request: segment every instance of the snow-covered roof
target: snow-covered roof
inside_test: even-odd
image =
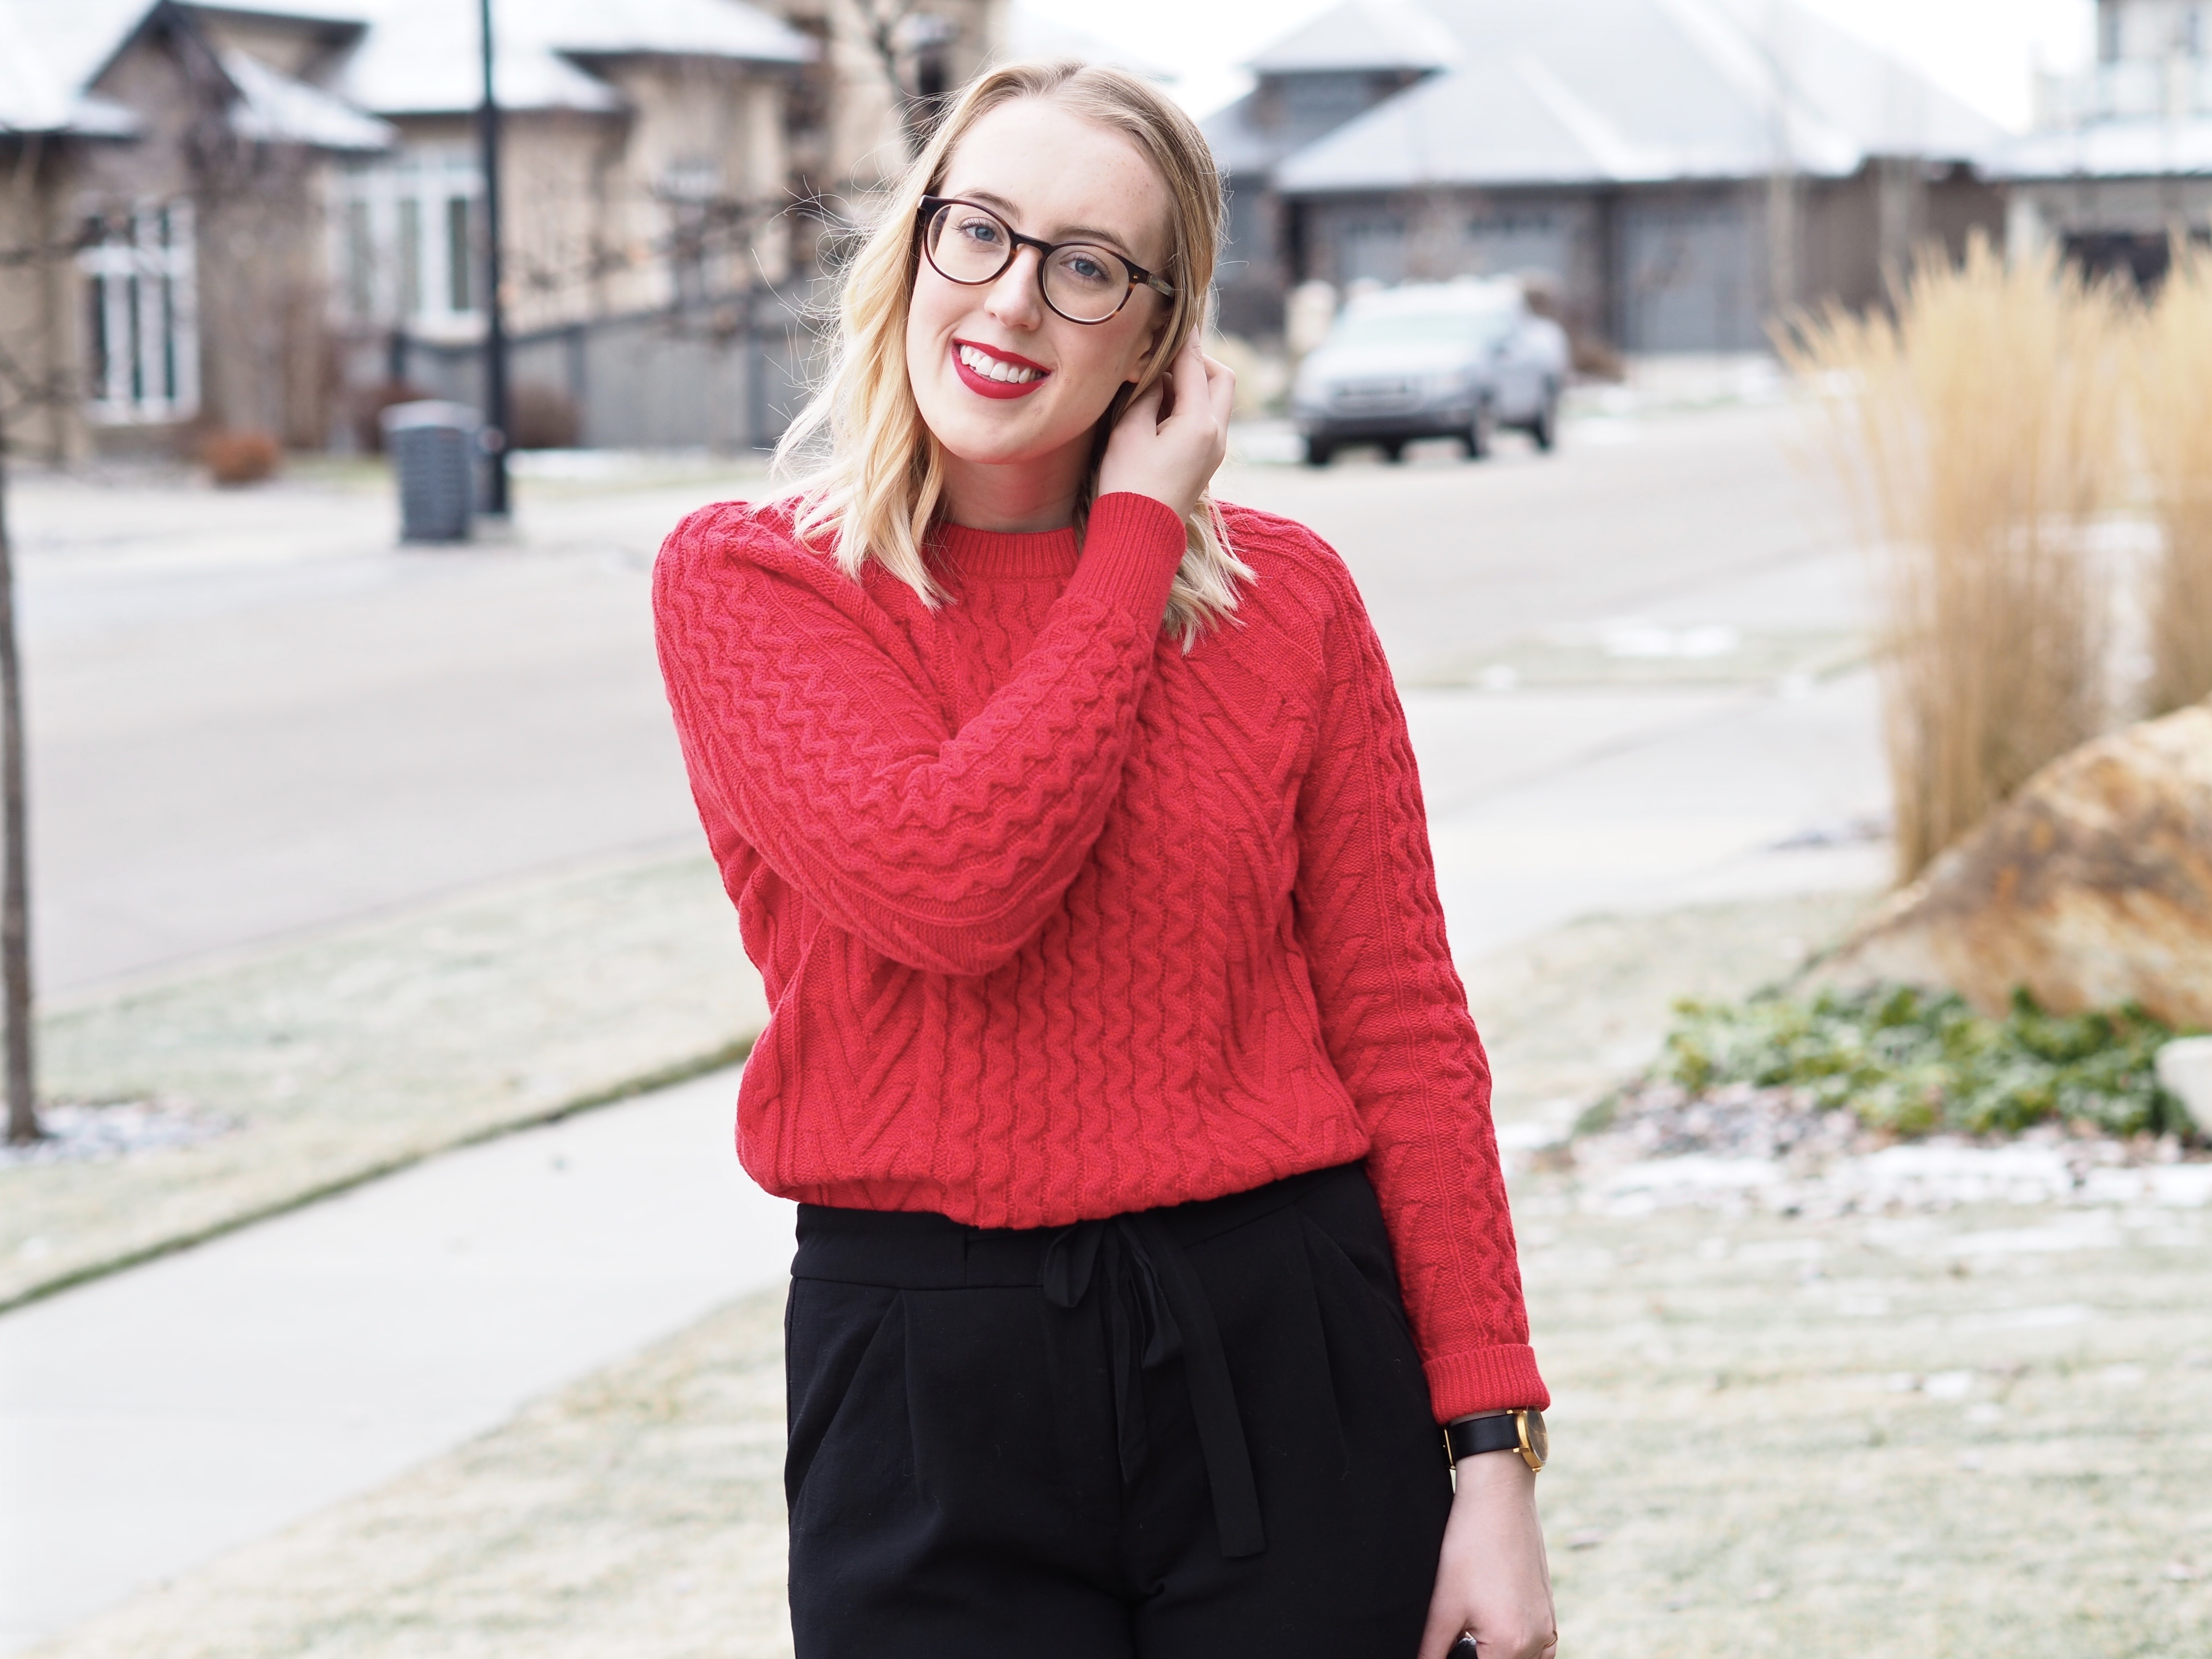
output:
[[[39,3],[37,0],[0,0],[0,131],[127,136],[137,131],[137,118],[112,102],[88,94],[87,85],[148,9],[149,0],[87,0],[67,6]]]
[[[155,9],[154,0],[71,0],[64,6],[50,0],[0,0],[0,127],[114,137],[137,136],[142,125],[134,112],[90,89]],[[240,52],[218,53],[224,75],[238,95],[228,113],[234,130],[250,139],[301,143],[336,150],[380,150],[396,142],[396,131],[323,90],[292,78]],[[299,0],[308,10],[298,13],[289,2],[279,15],[305,15],[326,22],[344,15],[322,9],[316,0]]]
[[[1174,71],[1156,59],[1085,30],[1059,22],[1018,4],[1007,12],[1005,58],[1009,61],[1069,58],[1124,70],[1153,82],[1173,82],[1176,77]]]
[[[1271,44],[1246,66],[1261,76],[1321,71],[1430,70],[1447,67],[1460,59],[1460,42],[1450,28],[1413,0],[1347,0]]]
[[[1458,40],[1460,60],[1285,158],[1273,173],[1277,186],[1292,195],[1401,189],[1432,185],[1496,186],[1759,178],[1781,167],[1822,176],[1847,176],[1874,155],[1959,160],[1978,157],[2003,140],[2002,130],[1881,51],[1786,0],[1430,0],[1429,10]]]
[[[775,64],[797,64],[811,60],[814,43],[775,18],[738,0],[506,0],[496,10],[495,92],[502,107],[514,110],[613,111],[623,106],[616,89],[581,65],[592,59],[643,56],[682,56]],[[456,0],[362,0],[373,21],[368,36],[340,70],[334,88],[356,105],[381,115],[473,111],[480,102],[479,29],[476,8]]]
[[[225,53],[225,71],[241,94],[234,116],[242,132],[343,149],[383,149],[393,136],[374,114],[466,112],[477,107],[481,95],[477,9],[467,0],[222,0],[211,9],[231,14],[362,24],[366,31],[327,88],[296,82],[246,54]],[[596,60],[641,56],[680,56],[782,65],[810,61],[814,43],[764,10],[739,0],[498,0],[497,94],[506,108],[608,112],[623,107],[619,94],[586,66]],[[97,131],[119,135],[137,130],[130,112],[90,94],[89,87],[155,8],[152,0],[0,0],[0,130]]]
[[[2000,179],[2037,179],[2144,178],[2212,173],[2212,116],[2170,120],[2162,118],[2094,122],[2075,129],[2038,132],[2005,143],[1989,154],[1982,164],[1988,176]]]
[[[389,124],[368,115],[328,93],[276,72],[245,52],[232,48],[219,53],[223,70],[240,94],[230,114],[231,125],[242,137],[264,142],[299,143],[334,151],[374,152],[390,149],[398,143],[399,134]]]

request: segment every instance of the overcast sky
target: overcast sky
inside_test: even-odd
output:
[[[1913,64],[1959,97],[2009,126],[2024,126],[2029,112],[2032,65],[2039,60],[2047,69],[2075,68],[2088,62],[2093,45],[2094,0],[1799,0],[1801,3]],[[1237,66],[1260,47],[1334,3],[1337,0],[1019,0],[1029,10],[1126,46],[1178,75],[1176,90],[1187,106],[1203,115],[1239,94],[1249,82]]]

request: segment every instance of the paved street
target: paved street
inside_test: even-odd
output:
[[[42,964],[50,994],[95,986],[492,882],[696,836],[650,653],[645,576],[659,535],[688,505],[749,487],[747,479],[526,486],[515,544],[456,553],[394,550],[383,495],[328,481],[236,496],[34,480],[22,489]],[[1314,523],[1352,563],[1406,689],[1455,950],[1468,960],[1585,912],[1871,883],[1882,852],[1850,827],[1882,806],[1869,678],[1826,649],[1863,620],[1853,556],[1784,453],[1790,416],[1770,407],[1584,423],[1550,459],[1516,447],[1481,468],[1422,455],[1406,466],[1233,467],[1222,493]],[[744,1200],[726,1151],[727,1079],[437,1161],[376,1188],[0,1318],[0,1480],[11,1496],[0,1647],[58,1625],[397,1472],[784,1267],[775,1206]],[[610,1172],[586,1193],[553,1162],[564,1145]]]
[[[24,571],[40,974],[49,997],[494,881],[626,850],[685,844],[696,832],[650,653],[646,577],[659,536],[689,507],[759,486],[757,474],[524,484],[516,544],[460,551],[393,550],[391,502],[371,482],[300,482],[240,495],[71,479],[21,482],[15,510]],[[1686,878],[1767,836],[1878,802],[1863,683],[1778,708],[1759,683],[1666,694],[1578,684],[1504,696],[1421,689],[1418,683],[1548,630],[1632,617],[1673,629],[1815,629],[1851,626],[1859,610],[1852,556],[1785,451],[1793,417],[1771,407],[1583,423],[1553,459],[1514,446],[1486,467],[1425,456],[1400,469],[1352,459],[1322,474],[1285,466],[1233,466],[1222,493],[1313,523],[1352,563],[1413,704],[1443,855],[1471,881],[1454,922],[1462,951],[1650,885],[1654,873]],[[1496,869],[1512,901],[1479,867],[1532,842],[1559,854],[1588,842],[1590,802],[1560,778],[1601,756],[1653,775],[1626,805],[1638,817],[1667,817],[1616,881],[1578,856],[1535,903],[1523,870]],[[1479,820],[1502,840],[1454,841]]]

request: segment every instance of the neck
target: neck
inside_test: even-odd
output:
[[[1011,463],[976,463],[945,452],[944,507],[946,518],[956,525],[990,532],[1017,533],[1055,530],[1071,526],[1089,461],[1091,441],[1086,431],[1080,440],[1046,456]]]

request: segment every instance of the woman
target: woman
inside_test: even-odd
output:
[[[738,1152],[763,1187],[801,1201],[787,1328],[792,1613],[799,1659],[872,1654],[1018,1659],[1253,1655],[1439,1659],[1468,1631],[1499,1659],[1549,1653],[1553,1613],[1532,1492],[1546,1394],[1531,1354],[1488,1107],[1488,1071],[1446,947],[1407,730],[1378,646],[1342,562],[1297,524],[1210,501],[1233,385],[1197,343],[1219,234],[1221,187],[1191,122],[1142,81],[1101,69],[1032,64],[987,74],[950,111],[845,276],[840,361],[786,451],[817,460],[793,499],[706,508],[669,538],[654,584],[662,665],[702,820],[775,1011],[743,1079]]]

